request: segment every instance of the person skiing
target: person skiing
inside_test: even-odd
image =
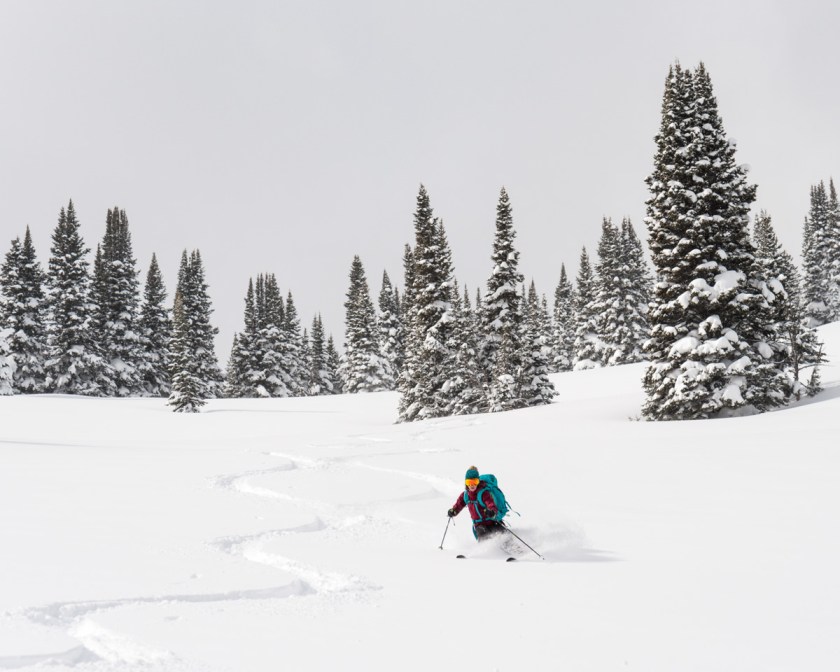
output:
[[[465,491],[461,494],[447,513],[450,518],[458,515],[466,506],[473,521],[473,532],[476,539],[480,542],[503,532],[506,528],[497,518],[499,512],[490,491],[479,477],[479,472],[475,466],[471,466],[465,473]]]

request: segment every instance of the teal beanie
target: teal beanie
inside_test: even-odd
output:
[[[471,466],[466,472],[465,476],[465,480],[468,479],[472,479],[479,478],[479,472],[475,466]]]

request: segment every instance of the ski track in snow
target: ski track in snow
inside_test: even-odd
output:
[[[294,528],[270,530],[256,534],[224,537],[209,542],[211,546],[224,553],[281,570],[298,578],[288,584],[264,588],[213,593],[173,594],[102,600],[60,602],[26,609],[18,614],[33,624],[60,629],[80,642],[80,646],[58,653],[0,657],[0,669],[21,669],[38,666],[89,667],[101,670],[101,664],[118,669],[160,667],[169,670],[187,669],[173,652],[153,649],[103,627],[91,619],[98,613],[115,609],[154,605],[238,602],[250,600],[271,600],[337,593],[363,594],[382,588],[364,578],[329,570],[263,550],[268,542],[290,535],[337,531],[378,521],[376,517],[356,515],[357,505],[339,506],[323,501],[300,498],[284,492],[252,484],[250,479],[303,470],[356,469],[397,476],[431,485],[430,491],[380,502],[391,503],[432,498],[458,489],[459,483],[428,474],[369,465],[359,459],[390,455],[405,455],[405,451],[343,455],[326,459],[269,451],[266,456],[285,460],[284,464],[269,468],[219,476],[210,480],[210,487],[247,496],[254,496],[289,504],[313,514],[313,521]],[[331,446],[342,450],[391,442],[388,438],[369,435],[348,437],[349,443]],[[443,422],[412,435],[411,440],[424,441],[428,432],[448,429],[453,423]],[[435,448],[419,448],[418,453],[442,452]],[[408,522],[396,516],[389,516],[388,521],[400,523]]]
[[[150,597],[140,597],[106,600],[55,603],[39,607],[26,609],[23,613],[30,622],[47,626],[77,629],[80,622],[95,613],[127,606],[158,605],[181,603],[191,604],[196,603],[224,602],[284,598],[296,595],[307,595],[313,592],[312,588],[302,581],[295,581],[287,585],[258,589],[198,594],[173,594]]]
[[[215,593],[180,594],[88,601],[55,603],[23,610],[22,615],[31,623],[64,630],[70,636],[78,640],[81,646],[63,652],[37,655],[0,657],[0,669],[19,669],[41,665],[74,667],[90,663],[104,662],[113,664],[118,670],[130,666],[162,665],[166,669],[179,669],[181,662],[171,651],[160,651],[138,643],[122,635],[110,631],[88,618],[98,613],[119,608],[158,605],[230,602],[277,599],[310,595],[318,591],[304,581],[296,580],[289,584],[266,588]]]
[[[68,650],[50,654],[28,655],[0,657],[0,669],[20,669],[40,665],[74,667],[86,663],[93,663],[103,660],[83,645]]]
[[[402,476],[409,479],[419,481],[431,485],[435,493],[443,495],[448,495],[452,492],[457,492],[462,486],[457,482],[428,474],[375,466],[359,462],[352,462],[350,466],[366,469],[372,471]]]
[[[390,503],[428,499],[459,489],[457,482],[424,473],[381,467],[362,462],[359,458],[389,455],[405,455],[405,450],[391,453],[370,452],[325,458],[314,458],[286,452],[268,451],[264,455],[287,461],[283,466],[217,477],[211,482],[215,486],[242,494],[277,500],[294,505],[316,516],[313,522],[297,528],[282,530],[270,530],[262,533],[240,537],[229,537],[217,540],[212,544],[227,553],[237,555],[251,561],[277,568],[296,576],[319,593],[378,590],[379,586],[359,577],[322,569],[293,559],[266,552],[261,548],[269,541],[290,534],[305,532],[339,531],[348,527],[376,522],[378,517],[362,516],[346,516],[348,512],[359,510],[357,505],[338,506],[324,501],[304,499],[273,489],[255,485],[249,479],[280,473],[309,470],[358,469],[398,476],[430,485],[430,491],[366,504]],[[359,444],[363,447],[391,442],[390,438],[368,435],[348,437],[351,443],[328,446],[338,450],[345,450]],[[388,521],[400,523],[411,522],[392,515],[387,517]],[[425,431],[417,435],[425,437]],[[416,452],[429,452],[421,449]]]

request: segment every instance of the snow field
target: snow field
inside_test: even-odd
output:
[[[821,330],[831,362],[822,372],[826,392],[793,408],[764,415],[705,422],[639,423],[642,365],[553,376],[560,395],[552,406],[510,413],[395,425],[395,393],[308,399],[213,401],[197,416],[174,415],[158,400],[124,400],[42,396],[0,398],[4,421],[0,444],[0,669],[100,672],[123,671],[405,669],[573,670],[832,670],[840,660],[840,581],[837,577],[840,543],[834,533],[840,502],[836,423],[840,391],[840,328],[835,324]],[[472,464],[497,475],[515,510],[510,526],[547,559],[523,549],[517,563],[504,563],[505,549],[474,544],[466,512],[455,518],[438,550],[465,469]]]

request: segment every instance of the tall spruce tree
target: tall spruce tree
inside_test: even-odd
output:
[[[814,329],[808,326],[805,314],[799,273],[791,257],[783,248],[776,235],[771,218],[765,211],[761,211],[754,223],[753,235],[757,261],[769,292],[772,292],[772,318],[779,337],[777,342],[773,344],[775,357],[779,367],[786,371],[789,381],[786,391],[798,400],[803,393],[811,397],[821,389],[819,381],[819,366],[824,360],[821,344]]]
[[[274,273],[257,277],[256,295],[259,335],[258,343],[255,348],[259,365],[260,376],[258,389],[263,390],[273,397],[284,397],[293,396],[296,392],[296,382],[292,375],[292,365],[289,360],[290,347],[287,341],[290,321],[286,317],[286,307]],[[295,313],[292,321],[298,321]]]
[[[643,379],[647,397],[643,412],[650,419],[702,419],[748,406],[761,411],[784,402],[783,375],[774,362],[768,340],[769,306],[764,297],[748,233],[748,213],[755,196],[755,187],[747,182],[745,168],[735,163],[735,145],[725,135],[708,74],[701,63],[693,74],[677,65],[672,67],[666,82],[654,171],[646,180],[652,196],[646,201],[651,252],[659,279],[650,316],[652,332],[648,345],[651,363]]]
[[[325,338],[325,333],[321,315],[317,314],[313,319],[310,338],[311,366],[311,380],[310,395],[329,395],[335,393],[335,371],[330,369],[328,361],[329,355]]]
[[[520,393],[521,377],[525,367],[523,356],[525,352],[522,286],[523,276],[518,270],[519,252],[514,248],[515,231],[513,227],[512,209],[507,191],[502,187],[496,211],[496,227],[493,245],[492,259],[493,269],[488,281],[481,313],[481,330],[483,337],[481,345],[481,356],[482,368],[486,373],[489,407],[492,412],[524,407],[525,403]]]
[[[18,237],[13,242],[0,272],[0,284],[2,288],[2,300],[0,304],[0,329],[9,329],[8,345],[9,355],[14,362],[13,390],[20,393],[37,393],[43,391],[45,382],[44,361],[46,343],[45,320],[46,305],[44,289],[45,275],[37,259],[29,228],[27,226],[23,244]]]
[[[310,335],[308,331],[305,327],[302,333],[302,357],[305,369],[302,373],[303,378],[302,383],[302,396],[309,396],[315,394],[312,389],[313,352],[311,348]]]
[[[805,221],[803,232],[803,248],[802,253],[803,261],[805,308],[808,325],[814,327],[828,323],[832,318],[831,293],[831,247],[832,229],[829,214],[829,205],[824,183],[820,183],[811,187],[810,196],[810,209]]]
[[[90,300],[90,279],[86,257],[89,251],[85,246],[79,231],[80,226],[71,199],[66,210],[62,207],[57,226],[53,233],[47,280],[48,284],[47,356],[45,361],[46,389],[59,393],[98,396],[104,394],[100,385],[104,364],[94,331],[93,306]]]
[[[288,291],[285,306],[282,332],[283,336],[283,357],[286,371],[288,375],[287,386],[291,396],[306,396],[309,385],[310,369],[306,355],[305,341],[301,329],[301,324],[292,294]]]
[[[172,335],[172,320],[169,311],[165,305],[167,295],[162,275],[155,254],[153,254],[146,277],[139,319],[139,343],[141,351],[138,369],[141,379],[142,389],[146,395],[156,397],[168,397],[171,388],[170,373],[170,355],[169,346]]]
[[[177,412],[196,412],[206,403],[206,399],[215,397],[221,394],[222,375],[214,352],[214,337],[218,331],[210,324],[210,316],[213,312],[200,253],[197,249],[188,256],[185,249],[182,256],[173,311],[173,337],[170,345],[172,372],[172,385],[168,403]]]
[[[97,249],[92,289],[92,302],[95,306],[95,320],[100,349],[106,365],[103,369],[102,382],[103,390],[107,395],[124,396],[139,395],[142,391],[141,380],[142,352],[138,327],[139,285],[126,212],[116,207],[108,210],[106,218],[106,230],[101,244]]]
[[[596,266],[596,302],[594,308],[598,315],[598,336],[600,340],[600,363],[607,366],[643,361],[644,357],[642,347],[649,334],[647,315],[651,281],[646,265],[643,248],[629,219],[624,218],[620,228],[613,225],[609,218],[605,218],[602,227],[602,233],[598,249],[599,260]]]
[[[544,311],[532,280],[525,307],[525,318],[523,326],[523,346],[525,350],[523,357],[523,371],[520,377],[521,395],[526,406],[535,406],[550,403],[557,392],[549,379],[550,337],[547,325],[548,315]]]
[[[415,358],[420,349],[419,345],[416,341],[417,333],[414,323],[415,304],[414,293],[415,278],[414,259],[414,252],[410,245],[406,244],[404,248],[403,263],[405,284],[402,298],[401,313],[404,333],[403,342],[403,356],[402,365],[397,377],[397,388],[400,393],[398,411],[400,419],[413,419],[413,411],[409,414],[409,409],[413,409],[416,401],[416,382],[415,374],[418,365]],[[431,217],[432,213],[426,193],[423,207],[429,208],[426,216]],[[418,199],[418,210],[415,214],[415,227],[421,204]],[[421,185],[421,193],[425,193]]]
[[[455,355],[452,349],[452,333],[455,329],[452,300],[453,278],[451,256],[443,225],[433,214],[428,194],[421,184],[414,217],[415,237],[411,268],[406,276],[412,280],[404,295],[411,307],[407,322],[410,326],[411,332],[406,340],[406,358],[400,382],[400,421],[410,421],[445,416],[450,405],[448,382],[454,374]]]
[[[810,211],[806,218],[803,233],[803,254],[804,288],[806,300],[806,316],[810,326],[817,326],[840,319],[840,206],[833,180],[830,178],[828,193],[823,182],[811,187]]]
[[[602,222],[602,231],[598,246],[598,260],[596,264],[595,299],[593,310],[597,316],[597,327],[596,332],[599,338],[598,360],[600,364],[605,366],[623,363],[626,355],[624,348],[628,338],[625,332],[624,315],[625,288],[621,272],[621,239],[619,231],[610,218],[604,218]]]
[[[190,327],[190,319],[185,305],[186,302],[180,288],[176,290],[173,308],[173,332],[170,344],[171,357],[171,377],[172,383],[167,404],[173,407],[174,412],[183,412],[194,413],[199,411],[200,407],[206,404],[206,399],[208,395],[206,386],[196,373],[196,364],[189,351],[189,345],[191,340]]]
[[[223,396],[227,398],[238,398],[246,396],[245,394],[247,382],[244,377],[242,365],[243,355],[243,351],[239,344],[240,337],[240,333],[234,333],[233,341],[225,372],[225,380],[223,388]]]
[[[196,354],[201,374],[208,383],[208,390],[209,398],[214,398],[221,395],[224,378],[215,353],[215,338],[219,330],[211,324],[211,316],[214,311],[209,294],[209,288],[206,282],[204,265],[199,249],[191,252],[190,261],[190,275],[192,279],[192,297],[194,297],[193,322],[193,329],[196,336]]]
[[[572,365],[574,370],[585,370],[599,367],[603,359],[601,354],[603,349],[599,335],[600,317],[596,308],[597,294],[597,288],[596,279],[585,246],[581,252],[574,299],[575,329],[574,350]]]
[[[310,367],[305,356],[305,350],[300,331],[300,323],[291,292],[285,304],[274,274],[260,274],[250,280],[245,299],[244,318],[244,330],[237,335],[232,349],[227,373],[226,392],[229,396],[252,397],[277,397],[300,396],[308,394],[310,383]]]
[[[478,341],[476,329],[477,325],[470,304],[469,295],[465,287],[463,301],[460,297],[457,282],[453,281],[452,305],[454,321],[460,327],[452,331],[450,347],[454,354],[454,366],[450,378],[445,385],[446,397],[450,400],[445,415],[459,415],[480,413],[486,409],[486,398],[483,388],[483,378],[478,356]]]
[[[392,389],[394,376],[391,366],[381,352],[376,317],[361,259],[356,254],[351,265],[349,287],[344,305],[346,310],[345,335],[345,358],[340,372],[344,383],[344,390],[349,393],[372,392]]]
[[[232,397],[246,397],[269,396],[264,383],[264,377],[262,367],[262,357],[259,351],[260,331],[258,308],[255,297],[254,280],[250,278],[246,292],[244,312],[244,330],[236,335],[231,352],[226,374],[225,389],[225,396]],[[257,281],[257,286],[261,287],[263,280],[260,276]]]
[[[9,328],[0,328],[0,396],[9,396],[15,393],[14,385],[15,361],[11,349],[11,344],[12,330]]]
[[[344,391],[343,383],[339,374],[340,358],[334,343],[335,342],[331,334],[327,339],[326,354],[326,368],[329,379],[333,381],[332,394],[342,394]]]
[[[829,298],[828,302],[832,321],[840,320],[840,203],[832,177],[829,181],[829,194],[827,208],[828,245],[829,249]]]
[[[643,361],[645,357],[643,347],[650,333],[650,327],[647,316],[652,288],[652,279],[645,259],[643,246],[629,218],[624,218],[621,227],[621,264],[620,275],[623,287],[622,300],[622,328],[617,339],[625,364]]]
[[[545,341],[543,350],[547,358],[548,368],[549,373],[555,373],[554,366],[554,362],[557,354],[555,346],[554,335],[554,327],[552,315],[552,311],[549,307],[547,296],[543,293],[540,299],[541,321],[542,334]]]
[[[245,386],[245,380],[242,375],[242,370],[240,364],[239,333],[233,333],[233,343],[230,348],[230,353],[225,371],[225,382],[222,388],[222,396],[232,399],[236,399],[244,396]]]
[[[555,290],[553,320],[554,329],[553,333],[554,349],[553,371],[557,372],[572,371],[575,350],[574,346],[575,340],[575,311],[574,304],[575,298],[573,284],[568,280],[565,264],[561,264],[561,270],[559,282]]]
[[[389,364],[390,378],[387,382],[389,389],[395,389],[404,356],[403,329],[398,306],[398,295],[390,280],[387,271],[383,271],[382,283],[378,301],[377,323],[380,352]]]

